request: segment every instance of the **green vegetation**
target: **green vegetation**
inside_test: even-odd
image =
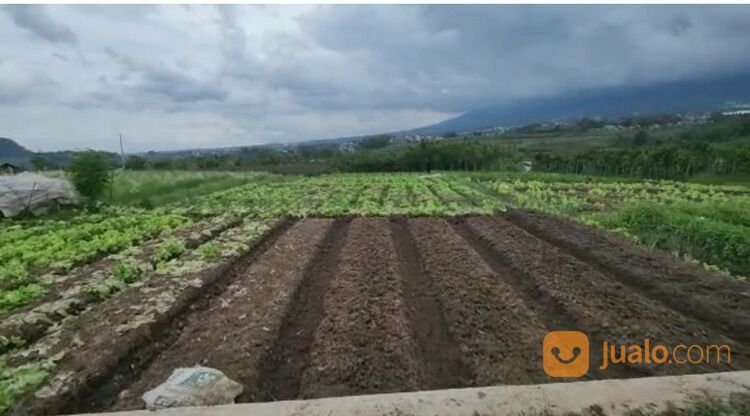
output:
[[[220,257],[221,253],[220,248],[217,244],[213,242],[209,242],[200,246],[197,250],[198,253],[201,258],[206,261],[212,261]]]
[[[625,176],[643,178],[672,179],[686,179],[698,174],[729,175],[750,174],[750,144],[744,144],[728,148],[714,148],[704,143],[684,145],[661,145],[644,147],[595,149],[572,155],[565,155],[541,153],[534,156],[534,170],[541,171],[586,174],[596,174],[612,176]]]
[[[24,305],[33,299],[40,297],[46,293],[45,287],[37,283],[31,283],[10,289],[1,291],[0,294],[0,312],[2,311],[11,310]]]
[[[689,214],[665,205],[641,204],[625,208],[614,215],[602,219],[601,224],[608,228],[624,230],[630,234],[637,236],[640,241],[646,244],[685,254],[710,264],[716,265],[742,276],[750,276],[750,227],[719,220],[715,218]]]
[[[48,373],[40,363],[34,362],[17,367],[8,367],[4,361],[0,359],[0,413],[7,411],[10,407],[18,398],[42,384],[46,380]]]
[[[77,153],[68,167],[68,171],[71,181],[80,195],[92,199],[100,197],[103,193],[110,181],[110,164],[107,158],[98,152],[94,151],[85,151]]]
[[[90,214],[82,213],[70,221],[28,221],[24,223],[0,228],[0,241],[4,243],[0,247],[0,311],[14,309],[30,302],[44,295],[46,285],[44,276],[53,273],[64,273],[76,266],[87,263],[95,259],[133,246],[187,221],[187,217],[173,213],[121,208],[111,208],[98,213]]]
[[[136,264],[126,261],[119,261],[112,267],[112,276],[118,280],[126,284],[130,284],[140,280],[142,275],[142,271]]]
[[[250,172],[222,172],[158,171],[160,172],[132,171],[117,171],[114,177],[113,189],[111,203],[119,205],[135,205],[147,208],[158,206],[177,201],[186,201],[201,195],[241,185],[253,181],[262,181],[266,175]]]
[[[180,154],[148,159],[132,156],[127,166],[133,169],[204,171],[262,171],[286,174],[314,174],[364,172],[393,172],[468,171],[487,170],[516,171],[521,169],[523,161],[533,162],[532,170],[537,171],[642,178],[688,180],[695,178],[720,182],[727,178],[739,178],[746,181],[750,174],[750,116],[727,116],[715,115],[694,120],[675,115],[652,115],[620,119],[583,119],[570,123],[537,124],[507,129],[453,133],[426,137],[374,136],[356,139],[285,146],[248,147],[237,151],[204,155]]]
[[[182,255],[186,251],[186,247],[184,241],[176,239],[168,239],[159,245],[156,249],[153,256],[153,263],[157,265],[165,263]]]
[[[646,245],[662,249],[715,266],[740,276],[747,276],[750,272],[748,259],[750,252],[750,188],[742,186],[719,185],[704,185],[666,181],[638,181],[618,182],[612,178],[585,177],[574,175],[529,175],[527,180],[518,175],[486,174],[477,177],[483,184],[504,197],[513,205],[562,215],[622,233]]]

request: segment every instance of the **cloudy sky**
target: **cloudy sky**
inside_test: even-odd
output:
[[[0,136],[14,138],[33,151],[90,148],[116,150],[118,133],[125,135],[127,151],[159,150],[285,142],[385,132],[428,125],[486,105],[597,88],[726,75],[750,70],[750,6],[711,7],[693,6],[171,6],[0,6]]]

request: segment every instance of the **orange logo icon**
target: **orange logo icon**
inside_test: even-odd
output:
[[[579,331],[552,331],[547,334],[543,341],[543,367],[545,372],[551,377],[580,377],[587,373],[589,366],[589,339],[585,334]]]

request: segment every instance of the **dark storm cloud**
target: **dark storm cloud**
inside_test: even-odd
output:
[[[7,14],[16,25],[30,32],[36,36],[47,41],[55,43],[65,43],[73,45],[77,43],[77,36],[69,27],[56,21],[49,17],[41,7],[33,5],[11,5],[7,6],[2,6],[2,10]]]
[[[748,70],[750,45],[750,8],[745,6],[482,6],[331,6],[300,19],[306,32],[320,45],[333,51],[356,54],[367,60],[370,70],[385,82],[408,85],[400,101],[412,104],[434,103],[440,108],[458,111],[490,102],[567,92],[582,88],[643,83],[685,78],[711,76],[723,73]]]

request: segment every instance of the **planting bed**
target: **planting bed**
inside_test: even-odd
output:
[[[549,330],[581,330],[591,337],[592,366],[584,379],[619,378],[750,369],[750,343],[746,324],[750,315],[750,286],[641,248],[598,231],[556,217],[522,211],[512,211],[502,216],[476,216],[445,218],[360,218],[308,219],[267,222],[264,236],[246,235],[245,244],[206,269],[173,277],[155,276],[142,286],[129,288],[116,297],[85,310],[74,325],[52,339],[42,338],[47,348],[15,357],[16,363],[47,356],[49,380],[34,393],[22,398],[10,413],[19,415],[143,408],[140,396],[166,379],[175,367],[201,365],[218,368],[245,386],[239,401],[248,402],[504,384],[533,384],[553,381],[542,370],[541,359],[542,338]],[[729,344],[732,349],[732,365],[709,363],[699,365],[615,366],[600,372],[601,341],[639,344],[648,336],[664,344]],[[226,238],[242,240],[242,232],[233,232]]]

